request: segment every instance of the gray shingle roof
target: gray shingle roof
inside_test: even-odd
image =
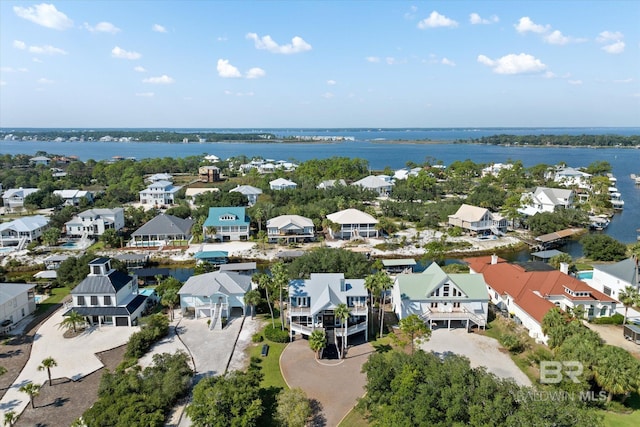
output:
[[[160,214],[143,225],[132,234],[132,236],[165,235],[189,235],[194,222],[191,218],[183,219],[172,215]]]
[[[209,296],[217,293],[221,293],[227,295],[244,295],[251,287],[251,277],[234,272],[217,272],[207,273],[190,277],[181,288],[178,293],[181,294],[188,294],[202,296]]]
[[[640,271],[637,261],[634,257],[631,257],[613,264],[605,265],[600,265],[594,266],[594,268],[602,271],[631,284],[638,284]]]

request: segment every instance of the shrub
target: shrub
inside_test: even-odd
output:
[[[596,318],[592,320],[592,323],[597,324],[607,324],[622,325],[622,324],[624,320],[624,316],[616,312],[613,316],[609,317],[604,317]]]
[[[544,361],[553,360],[554,357],[552,352],[547,349],[543,347],[539,347],[528,355],[527,359],[531,365],[539,365],[540,361]]]
[[[255,333],[252,337],[252,342],[257,343],[262,342],[264,339],[263,335],[259,333]]]
[[[289,341],[289,334],[287,329],[283,330],[279,327],[273,327],[272,325],[268,325],[264,331],[264,337],[269,340],[273,342],[281,343],[285,343]]]
[[[500,343],[509,351],[513,353],[519,353],[523,351],[523,344],[521,340],[518,336],[511,334],[505,334],[500,337]]]
[[[133,358],[137,359],[141,357],[150,349],[153,344],[165,336],[166,336],[169,330],[169,321],[167,317],[161,314],[155,314],[145,319],[140,331],[132,334],[127,344],[127,349],[125,355],[126,358]]]

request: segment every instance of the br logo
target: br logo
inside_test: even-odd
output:
[[[561,382],[564,377],[570,378],[574,383],[580,383],[579,377],[583,372],[583,364],[577,361],[540,361],[540,382],[544,384],[556,384]]]

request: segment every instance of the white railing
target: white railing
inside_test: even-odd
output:
[[[311,335],[312,331],[320,329],[321,330],[324,328],[314,328],[302,325],[298,323],[290,322],[290,327],[292,331],[298,332],[305,335]]]

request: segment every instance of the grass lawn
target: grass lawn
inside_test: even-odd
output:
[[[640,411],[636,410],[631,414],[621,414],[610,412],[605,412],[604,421],[604,425],[607,427],[637,427],[640,423]]]
[[[38,306],[35,313],[36,316],[48,311],[53,307],[62,302],[70,293],[70,289],[66,287],[60,287],[51,289],[50,296],[41,303]]]
[[[250,357],[256,357],[261,359],[261,371],[264,375],[261,385],[264,388],[274,387],[283,389],[288,387],[281,373],[279,364],[280,356],[286,347],[288,343],[276,343],[266,340],[262,342],[253,344],[249,351]],[[261,350],[264,343],[269,344],[269,351],[266,357],[261,357]]]

